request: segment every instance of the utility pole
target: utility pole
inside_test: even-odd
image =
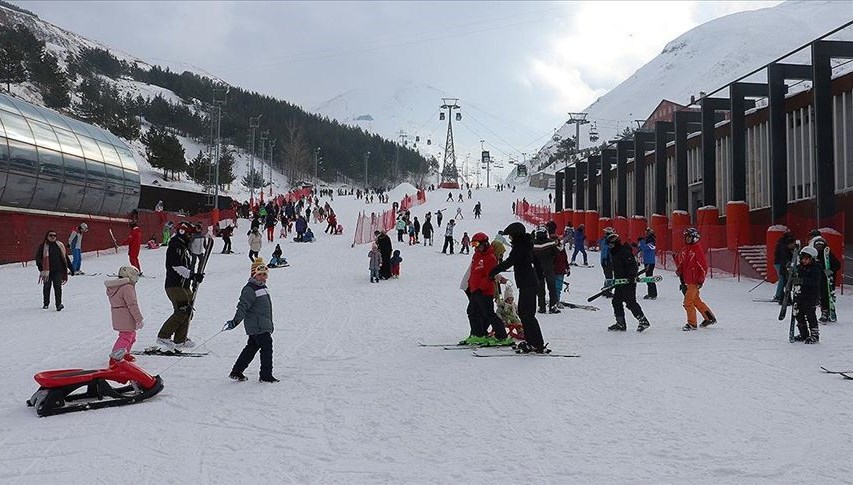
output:
[[[314,149],[314,159],[315,185],[319,185],[318,164],[319,154],[322,148],[318,147]]]
[[[214,224],[218,224],[219,220],[219,210],[218,203],[219,193],[220,161],[221,156],[220,152],[221,142],[221,110],[226,101],[226,97],[228,92],[228,88],[214,88],[213,95],[213,105],[215,106],[217,115],[216,120],[216,132],[212,163],[215,172],[214,177],[214,193],[213,214]]]
[[[274,137],[269,140],[270,149],[269,160],[269,179],[270,183],[269,188],[269,196],[272,196],[272,180],[273,176],[272,176],[274,157],[274,151],[276,140]]]
[[[365,175],[364,181],[365,193],[367,192],[368,188],[368,162],[370,154],[370,151],[367,151],[365,155],[364,161]]]
[[[448,126],[444,157],[443,168],[441,174],[441,182],[440,186],[447,184],[446,188],[459,188],[458,181],[458,169],[456,165],[456,158],[454,145],[452,128],[453,110],[461,110],[461,106],[458,103],[458,98],[442,98],[443,104],[440,109],[447,109]],[[461,121],[462,117],[462,113],[456,112],[456,120]],[[440,111],[440,120],[445,119],[445,113]]]
[[[570,124],[575,124],[576,131],[575,142],[573,149],[573,157],[577,163],[580,151],[579,138],[580,125],[590,123],[587,119],[588,113],[569,113],[569,120],[565,123]],[[565,163],[566,175],[568,172],[568,167],[569,161],[567,156]],[[582,179],[578,177],[575,178],[575,183],[579,185],[582,181]]]
[[[399,176],[400,154],[400,146],[406,146],[406,140],[409,136],[408,133],[401,129],[398,133],[399,140],[396,151],[396,157],[394,167],[392,173],[392,177],[396,181]]]
[[[263,178],[264,169],[265,151],[266,143],[269,134],[269,130],[265,130],[260,133],[261,152],[261,156],[260,169],[261,178]],[[263,190],[263,180],[261,180],[262,186],[259,190],[259,192],[262,196]]]
[[[254,160],[255,148],[254,144],[255,136],[255,131],[259,126],[261,115],[256,116],[258,117],[250,117],[249,122],[249,126],[251,130],[251,138],[250,149],[251,153],[250,158],[250,200],[254,205],[254,189],[255,181]]]

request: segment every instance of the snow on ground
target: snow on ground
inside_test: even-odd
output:
[[[402,278],[369,284],[366,246],[350,248],[351,237],[327,235],[318,227],[316,244],[281,243],[291,267],[272,271],[269,282],[275,313],[274,374],[283,381],[273,386],[257,382],[258,360],[247,370],[249,382],[236,383],[226,377],[246,338],[242,328],[216,334],[233,311],[249,268],[242,221],[234,241],[235,256],[214,253],[198,298],[199,306],[190,336],[206,343],[211,355],[195,360],[140,356],[138,364],[165,379],[165,389],[153,399],[136,405],[44,418],[23,403],[38,388],[31,375],[46,369],[104,366],[115,338],[101,276],[72,277],[65,287],[65,311],[43,310],[35,266],[0,266],[2,329],[5,337],[0,344],[4,372],[0,378],[0,483],[842,483],[851,477],[853,383],[820,372],[819,366],[853,368],[850,294],[839,296],[840,323],[821,327],[821,345],[788,344],[786,323],[776,321],[777,305],[752,302],[752,298],[772,296],[769,284],[747,294],[755,281],[714,278],[701,291],[720,319],[719,325],[688,334],[679,330],[685,321],[675,275],[664,270],[658,301],[640,301],[653,326],[642,335],[632,331],[617,335],[604,330],[614,320],[607,300],[596,300],[602,311],[565,310],[561,315],[540,315],[544,336],[554,350],[581,353],[581,359],[526,357],[476,359],[469,352],[417,347],[417,340],[452,343],[467,335],[466,299],[457,286],[469,256],[441,255],[439,246],[402,247]],[[510,199],[516,196],[536,200],[543,191],[495,192],[483,188],[467,201],[457,231],[493,233],[512,221]],[[142,250],[143,271],[157,279],[143,279],[137,287],[146,325],[138,334],[137,349],[151,342],[171,309],[163,290],[164,250]],[[568,301],[581,302],[602,283],[600,269],[574,268]],[[122,254],[86,254],[82,269],[88,272],[113,272],[128,259]],[[344,196],[331,201],[345,227],[351,227],[362,204]],[[414,209],[415,216],[444,206],[445,191],[428,193],[428,204]],[[475,222],[470,210],[481,199],[484,218]],[[273,247],[266,245],[261,254],[268,258]]]

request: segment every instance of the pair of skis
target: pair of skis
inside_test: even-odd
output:
[[[594,294],[587,299],[588,302],[592,302],[594,300],[611,291],[620,284],[627,284],[629,279],[619,279],[615,280],[611,279],[612,284],[607,284],[598,292]],[[635,274],[635,280],[640,277],[646,272],[646,268],[644,268]],[[619,281],[624,281],[624,283],[616,283]],[[661,278],[659,275],[653,278]]]
[[[800,241],[796,241],[793,256],[789,268],[788,280],[786,282],[784,293],[778,320],[781,321],[785,319],[788,305],[792,302],[799,293],[798,268],[799,254],[801,249],[801,245]],[[795,327],[796,323],[795,318],[798,310],[795,304],[791,312],[789,327],[789,342],[793,343],[795,340]]]
[[[835,370],[831,370],[821,366],[821,368],[825,373],[832,374],[836,374],[841,376],[845,379],[849,380],[853,380],[853,370],[845,370],[841,371]]]
[[[419,341],[418,345],[422,347],[440,347],[444,350],[467,350],[472,351],[473,356],[478,357],[501,357],[524,356],[554,357],[569,358],[581,357],[579,354],[571,354],[549,353],[545,354],[531,353],[515,353],[513,347],[507,346],[487,346],[469,345],[447,344],[438,344],[424,343]],[[497,351],[496,353],[482,352],[487,349],[493,349]]]

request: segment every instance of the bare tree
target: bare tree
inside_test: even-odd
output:
[[[311,161],[311,149],[304,135],[303,129],[297,122],[295,117],[285,123],[285,130],[282,148],[284,171],[291,182],[306,172]]]

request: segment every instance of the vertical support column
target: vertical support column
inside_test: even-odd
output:
[[[602,217],[611,218],[612,216],[611,197],[611,164],[616,158],[616,151],[612,149],[604,149],[601,153],[601,186],[602,198],[601,213]]]
[[[629,140],[618,140],[616,149],[617,153],[616,167],[617,169],[617,199],[616,216],[627,216],[627,160],[632,153],[633,142]]]
[[[835,167],[833,144],[833,123],[831,81],[832,72],[828,47],[833,42],[817,41],[812,43],[813,93],[813,104],[814,114],[812,120],[814,128],[814,138],[815,180],[818,227],[822,226],[821,221],[834,215],[834,201]]]
[[[645,201],[646,191],[646,174],[645,153],[646,147],[654,142],[654,134],[650,132],[634,132],[634,180],[635,184],[634,191],[634,214],[645,217],[646,211]]]
[[[688,175],[687,170],[688,166],[687,153],[687,137],[690,132],[691,125],[700,118],[699,113],[686,111],[677,111],[675,114],[675,151],[676,193],[675,210],[688,212]]]
[[[575,209],[582,212],[585,210],[586,206],[585,192],[583,184],[587,169],[587,163],[578,161],[575,165],[575,174],[576,194]]]
[[[601,155],[590,155],[588,158],[587,185],[587,202],[586,206],[587,210],[597,210],[597,191],[596,186],[598,181],[597,178],[597,172],[601,162]]]
[[[728,109],[730,104],[728,99],[716,98],[703,98],[701,104],[701,128],[702,138],[701,147],[703,168],[702,173],[703,200],[705,205],[709,205],[718,206],[717,202],[716,183],[716,140],[715,133],[716,111]]]
[[[670,122],[660,121],[655,123],[655,188],[656,186],[654,212],[655,214],[666,215],[667,185],[667,154],[666,145],[670,138],[674,133],[674,123]]]
[[[567,167],[564,171],[564,210],[573,209],[573,194],[574,174],[574,170]]]
[[[557,171],[555,175],[555,212],[559,212],[563,210],[563,191],[565,183],[564,178],[565,175],[563,171]]]
[[[769,64],[767,70],[768,88],[769,118],[770,170],[772,175],[770,179],[771,197],[771,222],[775,224],[782,223],[787,213],[788,197],[787,129],[786,125],[785,96],[787,90],[785,79],[811,79],[812,75],[811,66],[805,65],[781,64]]]

